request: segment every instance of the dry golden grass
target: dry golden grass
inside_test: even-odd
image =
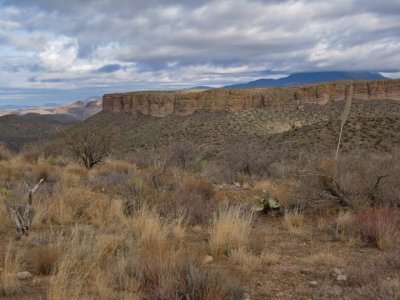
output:
[[[4,260],[1,266],[3,270],[0,271],[0,295],[8,296],[12,296],[20,291],[20,285],[16,274],[20,271],[21,264],[20,266],[20,256],[16,253],[14,245],[10,242],[7,247]]]
[[[279,264],[281,260],[281,256],[279,254],[273,253],[265,252],[263,253],[262,253],[260,257],[262,264],[267,266],[271,266]]]
[[[324,250],[322,251],[317,253],[310,256],[306,257],[303,259],[304,263],[308,264],[312,264],[320,266],[335,267],[341,267],[345,264],[344,263],[343,259],[339,257],[333,252],[329,250]]]
[[[9,149],[3,144],[0,143],[0,161],[8,161],[13,155]]]
[[[211,251],[214,255],[229,254],[230,251],[239,247],[247,244],[249,232],[250,233],[253,216],[251,212],[245,211],[238,207],[229,207],[225,206],[218,211],[218,215],[214,218],[211,229],[210,244]]]
[[[99,172],[103,172],[102,171],[107,172],[126,173],[124,174],[132,173],[136,171],[137,171],[137,167],[134,165],[126,161],[120,160],[113,160],[107,159],[104,164],[99,166],[100,167],[96,170]]]
[[[91,295],[93,297],[100,299],[113,299],[118,298],[127,299],[136,297],[137,284],[135,280],[130,277],[127,269],[126,242],[124,236],[106,235],[99,235],[89,227],[75,227],[68,240],[61,241],[62,254],[57,265],[57,272],[51,277],[48,295],[49,299],[76,299]]]
[[[263,268],[262,264],[263,260],[260,256],[257,256],[251,253],[244,248],[242,247],[238,247],[240,248],[233,249],[229,254],[228,260],[234,264],[237,265],[243,270],[247,272],[250,272],[258,268]]]
[[[252,188],[244,190],[228,185],[216,191],[211,183],[196,174],[178,169],[168,170],[162,179],[160,187],[157,191],[151,181],[151,168],[139,169],[127,162],[108,160],[90,171],[68,160],[58,163],[42,157],[29,161],[17,156],[0,162],[0,181],[7,177],[9,181],[3,185],[14,192],[22,181],[30,182],[41,176],[49,179],[34,197],[35,217],[30,230],[30,236],[12,245],[12,250],[1,249],[14,227],[12,220],[8,215],[3,200],[11,198],[8,191],[0,191],[0,268],[14,271],[1,271],[1,294],[13,295],[22,289],[14,274],[17,270],[23,271],[27,270],[44,281],[31,282],[26,285],[40,285],[43,292],[40,296],[52,299],[177,299],[244,299],[244,287],[253,299],[262,299],[264,287],[255,287],[258,291],[253,294],[254,282],[263,280],[262,274],[285,272],[296,263],[316,265],[320,268],[342,267],[347,263],[342,251],[340,255],[321,246],[320,240],[318,250],[310,250],[301,242],[302,251],[298,253],[303,259],[289,260],[287,256],[298,252],[294,242],[313,239],[313,235],[307,235],[305,216],[299,211],[286,211],[284,216],[253,215],[250,207],[236,205],[251,202],[254,196],[272,194],[285,200],[292,193],[284,188],[293,184],[294,178],[281,182],[263,179],[251,179]],[[354,236],[351,230],[353,213],[341,213],[337,219],[337,236],[347,241]],[[202,223],[190,223],[187,213],[187,206],[193,206],[192,216],[204,208],[201,204],[210,204],[207,216]],[[320,214],[315,229],[326,235],[331,234],[332,215]],[[123,190],[125,183],[132,181],[133,176],[140,179],[140,191]],[[126,200],[140,201],[140,205],[134,207],[129,215],[125,213]],[[164,214],[161,208],[169,201],[170,214]],[[219,200],[225,198],[230,201],[216,209]],[[396,285],[389,281],[386,290],[395,291]],[[377,245],[382,245],[385,237],[383,231]],[[213,255],[212,262],[204,262],[204,258]],[[346,243],[336,240],[345,247],[349,247]],[[394,235],[388,235],[387,240],[391,240]],[[4,267],[1,261],[5,261],[8,267]],[[176,202],[174,197],[183,197]]]
[[[128,230],[130,230],[136,236],[139,243],[153,243],[158,244],[167,238],[169,230],[168,225],[160,219],[160,217],[155,210],[152,210],[146,207],[142,207],[131,219],[127,221]]]
[[[0,194],[0,231],[4,230],[8,227],[13,226],[12,220],[7,211],[6,207],[5,202],[2,196]]]
[[[186,229],[184,223],[184,217],[182,216],[175,220],[174,219],[172,230],[173,235],[176,239],[181,241],[182,240],[185,238],[186,234]]]
[[[56,263],[60,256],[60,249],[59,245],[54,244],[52,245],[40,246],[29,249],[29,251],[25,256],[25,263],[33,274],[40,275],[51,275],[55,271]]]
[[[282,223],[283,227],[289,231],[290,232],[296,234],[302,234],[305,232],[304,223],[304,214],[301,212],[297,210],[293,211],[286,211],[283,218]]]

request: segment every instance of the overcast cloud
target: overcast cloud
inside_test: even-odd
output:
[[[91,1],[70,0],[0,1],[0,104],[35,103],[78,99],[111,91],[181,88],[198,85],[218,86],[257,79],[278,77],[293,72],[321,70],[372,70],[384,72],[384,76],[399,77],[400,61],[400,0],[367,0],[239,1],[156,0],[136,1],[129,0]]]

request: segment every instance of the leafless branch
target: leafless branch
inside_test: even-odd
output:
[[[29,190],[27,203],[23,205],[18,205],[14,209],[10,204],[6,204],[8,212],[14,221],[17,229],[17,234],[18,232],[17,238],[19,238],[23,235],[29,235],[29,228],[32,223],[35,213],[32,203],[33,203],[33,195],[39,188],[44,181],[42,178],[33,188]]]

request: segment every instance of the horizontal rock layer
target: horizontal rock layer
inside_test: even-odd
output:
[[[347,81],[339,81],[313,85],[290,87],[259,88],[245,89],[228,89],[224,88],[201,91],[173,91],[169,92],[161,91],[155,91],[109,94],[103,95],[103,110],[115,112],[129,112],[135,115],[139,114],[160,117],[170,114],[185,115],[191,114],[199,110],[223,110],[232,112],[252,108],[265,108],[293,103],[300,105],[311,103],[324,105],[332,101],[342,101],[345,97],[345,87],[350,83]],[[400,101],[400,79],[395,80],[361,81],[354,82],[354,100],[391,100]]]

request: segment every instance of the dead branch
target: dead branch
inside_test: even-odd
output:
[[[9,204],[7,202],[7,209],[13,220],[16,226],[18,235],[17,236],[18,240],[22,235],[29,235],[29,228],[32,223],[35,213],[32,203],[33,203],[33,195],[39,188],[44,181],[42,178],[33,188],[29,190],[27,203],[23,205],[19,205],[14,208]]]
[[[338,199],[339,204],[346,207],[352,208],[352,204],[350,200],[345,194],[342,190],[336,178],[325,173],[317,171],[305,170],[303,171],[302,172],[303,176],[317,176],[321,178],[325,178],[329,180],[330,184],[323,184],[323,187],[325,191],[335,198]]]
[[[159,189],[158,178],[159,177],[165,174],[165,173],[167,169],[167,164],[165,158],[164,160],[158,159],[157,160],[157,156],[154,160],[154,170],[152,176],[153,185],[157,191]]]

